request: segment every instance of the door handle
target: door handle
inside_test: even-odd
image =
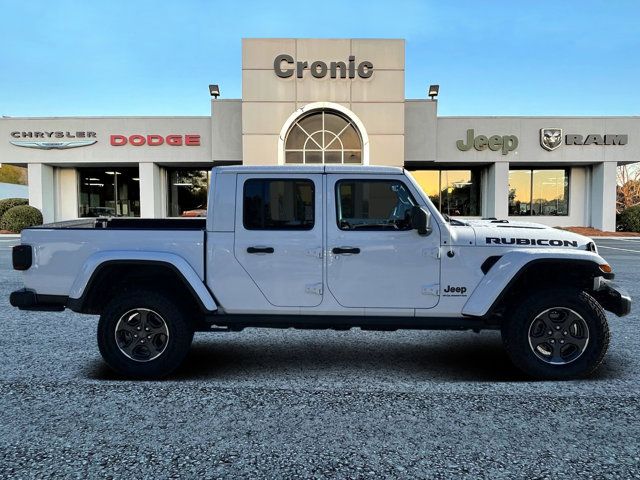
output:
[[[274,248],[272,247],[248,247],[247,249],[247,253],[254,254],[264,253],[265,254],[270,254],[274,253]]]
[[[360,248],[354,247],[335,247],[332,249],[332,253],[337,254],[359,254],[360,252]]]

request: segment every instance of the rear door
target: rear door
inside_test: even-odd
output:
[[[294,174],[280,175],[258,174],[239,174],[237,178],[236,221],[234,252],[236,258],[272,305],[283,307],[311,307],[321,304],[323,292],[323,263],[322,256],[323,222],[322,214],[323,176],[319,174]]]
[[[433,233],[424,237],[411,228],[409,214],[419,197],[403,176],[378,176],[367,178],[360,176],[327,175],[327,281],[329,290],[340,304],[346,307],[397,308],[430,308],[435,306],[439,299],[440,262],[439,257],[439,229],[432,221]]]

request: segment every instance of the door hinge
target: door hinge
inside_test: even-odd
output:
[[[422,252],[423,256],[427,257],[431,257],[436,259],[440,259],[441,257],[441,251],[440,247],[437,247],[433,248],[426,248],[422,249]]]
[[[439,296],[439,284],[432,284],[428,285],[424,285],[422,288],[422,294],[424,295],[428,295]]]
[[[317,247],[319,248],[311,249],[307,250],[306,253],[307,255],[318,258],[322,259],[323,257],[323,250],[321,247]]]
[[[306,285],[306,290],[305,288],[306,293],[319,295],[323,295],[323,284],[321,283],[318,283],[314,284],[310,284]]]

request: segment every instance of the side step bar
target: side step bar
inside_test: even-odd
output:
[[[363,330],[392,331],[402,329],[441,330],[470,330],[499,329],[499,325],[492,325],[479,318],[463,317],[458,318],[444,317],[411,317],[375,316],[371,317],[357,316],[325,315],[285,315],[281,314],[267,315],[237,314],[215,314],[206,316],[206,322],[212,327],[206,331],[222,331],[226,328],[230,331],[239,331],[245,328],[255,327],[268,328],[323,329],[346,330],[356,327]]]

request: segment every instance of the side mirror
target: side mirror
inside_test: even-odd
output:
[[[428,235],[432,232],[431,223],[431,213],[423,207],[417,206],[413,206],[411,212],[411,223],[412,229],[416,229],[419,235]]]

